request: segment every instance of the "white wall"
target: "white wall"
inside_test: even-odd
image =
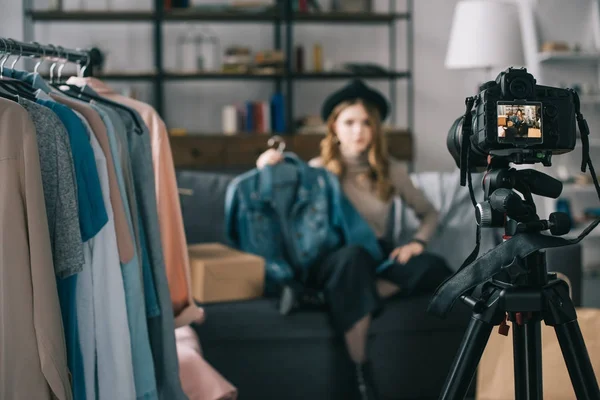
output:
[[[22,0],[0,0],[0,9],[2,10],[0,13],[0,37],[6,38],[7,37],[12,37],[16,39],[21,39],[22,35],[22,25],[23,21],[22,14]]]
[[[447,71],[443,65],[454,6],[458,0],[414,0],[415,7],[414,26],[415,137],[416,171],[454,169],[454,163],[446,149],[446,135],[451,124],[464,110],[464,98],[475,93],[477,85],[486,76],[480,71]],[[35,29],[35,40],[70,47],[100,46],[108,53],[107,70],[148,70],[152,63],[152,30],[150,24],[140,23],[115,24],[37,23]],[[223,105],[248,99],[268,99],[275,87],[269,82],[193,82],[186,81],[181,83],[169,83],[166,88],[166,119],[169,127],[185,127],[191,131],[220,132],[220,111]],[[304,45],[306,50],[310,50],[316,41],[322,44],[325,58],[336,62],[351,61],[371,61],[388,65],[388,30],[383,26],[375,28],[352,25],[298,25],[295,31],[295,41]],[[582,29],[578,19],[587,12],[588,0],[569,1],[566,13],[565,2],[558,0],[538,1],[543,17],[541,33],[549,37],[581,34],[573,26]],[[210,24],[210,28],[220,37],[222,48],[234,44],[249,46],[253,49],[266,49],[272,46],[273,34],[270,24]],[[296,83],[295,115],[316,114],[322,101],[328,93],[344,84],[344,82],[303,81]],[[116,9],[151,8],[151,0],[64,0],[65,6],[71,8],[103,9],[109,3]],[[187,26],[181,23],[169,23],[164,28],[164,68],[176,68],[176,41]],[[20,24],[21,1],[0,0],[0,4],[10,2],[10,17],[5,13],[0,14],[0,35],[20,38],[21,32]],[[401,70],[405,65],[405,23],[399,21],[397,34],[398,52],[397,66]],[[401,79],[397,84],[398,100],[397,109],[400,125],[405,121],[405,84]],[[151,89],[148,84],[138,83],[134,85],[143,100],[151,101]],[[386,10],[388,0],[375,0],[375,9]],[[387,94],[388,82],[370,82]],[[552,23],[553,17],[566,17],[566,22],[561,24]],[[36,0],[36,7],[44,7],[49,0]],[[405,1],[397,1],[399,11],[404,8]],[[557,74],[550,71],[548,79],[555,79]],[[197,29],[208,25],[191,24]],[[309,65],[311,51],[306,51]]]

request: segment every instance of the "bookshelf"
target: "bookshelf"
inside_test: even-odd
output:
[[[406,10],[399,12],[395,9],[396,4],[395,0],[389,0],[389,12],[350,13],[344,12],[294,12],[290,0],[276,0],[276,4],[270,9],[258,12],[230,11],[202,11],[194,9],[182,9],[164,10],[162,0],[153,0],[153,10],[147,11],[130,10],[94,11],[38,10],[33,7],[33,0],[23,0],[24,41],[34,41],[33,32],[33,25],[38,22],[83,23],[104,22],[119,23],[145,23],[153,25],[153,64],[148,71],[132,72],[114,72],[94,75],[101,79],[119,81],[145,81],[153,83],[153,105],[162,117],[166,119],[165,112],[164,85],[171,81],[263,81],[274,85],[273,90],[284,95],[286,133],[277,132],[281,135],[295,134],[294,86],[292,82],[311,80],[344,80],[356,78],[389,82],[390,100],[392,104],[402,104],[406,106],[407,121],[401,127],[409,132],[413,131],[414,110],[412,69],[413,65],[413,37],[412,22],[413,0],[406,0]],[[163,65],[163,24],[176,21],[183,22],[203,21],[204,22],[273,24],[273,49],[284,51],[285,61],[283,72],[278,74],[230,73],[188,73],[166,70]],[[294,25],[305,23],[325,23],[333,25],[376,25],[388,27],[389,33],[389,54],[390,64],[383,73],[317,72],[296,73],[292,65],[294,47]],[[400,21],[404,21],[408,24],[406,53],[407,69],[399,71],[395,67],[396,53],[396,25]],[[396,86],[399,80],[406,81],[406,100],[397,101]],[[397,126],[396,111],[394,108],[390,116],[391,126]],[[225,140],[235,140],[230,136],[224,136]]]

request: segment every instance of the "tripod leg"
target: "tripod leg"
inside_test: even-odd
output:
[[[596,400],[600,399],[600,390],[593,369],[578,322],[576,320],[555,326],[556,333],[571,380],[574,390],[578,399],[585,399]]]
[[[541,339],[541,328],[539,319],[535,317],[524,324],[513,323],[513,348],[515,391],[515,399],[539,400],[543,399],[542,366]]]
[[[546,287],[544,292],[548,303],[547,314],[545,318],[547,325],[554,327],[577,399],[600,400],[600,391],[593,368],[577,319],[576,311],[569,296],[567,284],[563,281],[556,281]]]
[[[494,325],[480,319],[476,316],[473,316],[468,327],[452,365],[441,393],[440,400],[455,400],[464,399],[466,395],[480,360],[485,348]]]

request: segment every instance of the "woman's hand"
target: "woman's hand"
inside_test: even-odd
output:
[[[256,164],[257,168],[260,169],[267,165],[273,165],[278,163],[283,160],[283,155],[278,150],[272,149],[268,149],[258,157]]]
[[[424,251],[424,247],[421,243],[415,242],[411,242],[411,243],[398,247],[391,252],[390,258],[397,262],[401,264],[406,264],[409,260],[411,258],[420,254]]]

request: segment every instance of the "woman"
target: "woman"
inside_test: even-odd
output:
[[[516,116],[514,120],[515,125],[518,127],[524,122],[524,118],[523,113],[521,109],[518,109],[516,113]]]
[[[515,126],[517,130],[517,134],[516,136],[521,138],[523,137],[527,137],[528,135],[528,131],[529,127],[527,121],[524,116],[523,112],[520,108],[517,112],[517,118],[515,122]]]
[[[367,335],[371,319],[381,309],[381,299],[399,291],[406,295],[417,292],[434,290],[451,272],[441,258],[424,252],[427,242],[437,229],[438,213],[426,198],[413,184],[404,165],[388,156],[381,123],[388,114],[388,104],[383,96],[357,79],[329,97],[323,105],[322,118],[327,122],[328,132],[321,144],[321,156],[310,161],[310,166],[326,168],[340,179],[344,193],[377,235],[384,250],[396,262],[378,276],[385,279],[377,283],[375,272],[378,262],[359,246],[347,246],[333,252],[312,268],[308,285],[323,291],[336,329],[344,334],[349,355],[356,366],[356,387],[362,399],[378,399],[366,352]],[[412,207],[421,221],[420,228],[410,243],[396,248],[389,245],[384,239],[392,207],[393,195],[399,195],[408,206]],[[277,150],[268,150],[257,159],[257,168],[282,161],[282,155]]]

